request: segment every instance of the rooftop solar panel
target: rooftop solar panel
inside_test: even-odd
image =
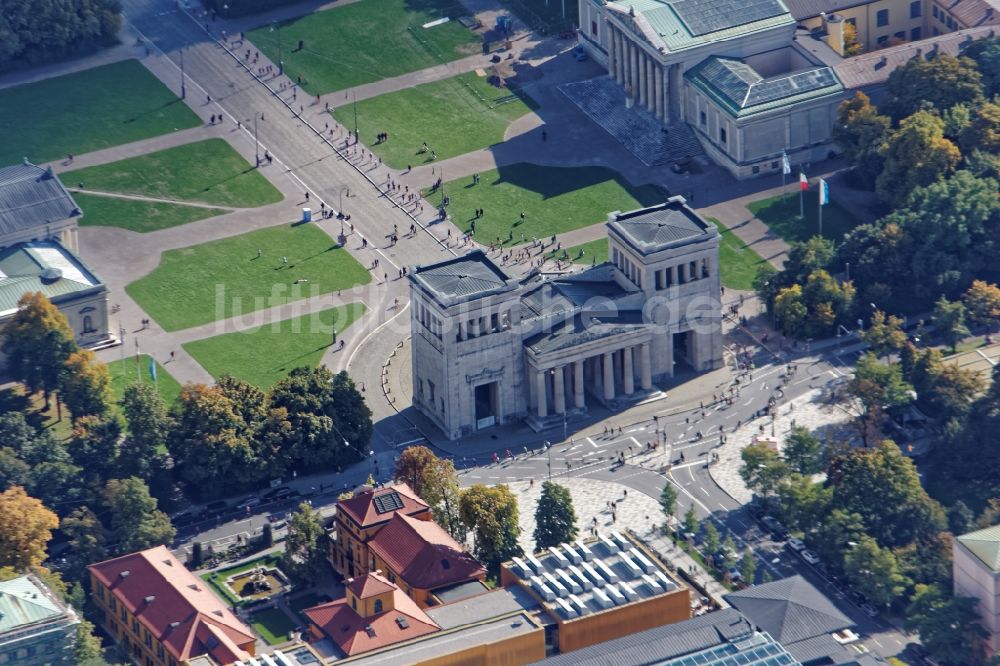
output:
[[[375,497],[373,501],[377,513],[382,514],[401,509],[405,506],[399,494],[395,490]]]
[[[670,3],[692,36],[699,36],[774,17],[787,12],[778,0],[675,0]]]

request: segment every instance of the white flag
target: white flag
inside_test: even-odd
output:
[[[787,175],[791,173],[791,168],[789,159],[786,153],[783,152],[782,157],[782,174]]]

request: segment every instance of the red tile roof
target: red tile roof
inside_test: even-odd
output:
[[[385,593],[398,588],[384,577],[376,573],[371,573],[366,575],[357,577],[349,581],[346,586],[356,597],[363,599]]]
[[[403,513],[413,515],[429,511],[428,505],[419,498],[406,483],[398,483],[390,486],[363,491],[348,499],[340,500],[337,504],[337,510],[344,513],[363,529],[388,521],[396,513]]]
[[[88,566],[92,575],[109,589],[120,604],[124,605],[157,639],[176,660],[183,661],[207,654],[223,665],[246,659],[250,654],[240,647],[255,643],[256,637],[206,586],[183,566],[165,546],[160,546]]]
[[[397,513],[368,543],[369,548],[379,557],[403,580],[411,587],[428,590],[476,578],[485,573],[485,568],[443,529],[433,521],[423,521]]]
[[[393,596],[393,608],[380,614],[366,618],[358,614],[347,602],[346,598],[327,603],[303,611],[307,618],[348,656],[352,656],[439,631],[440,627],[432,620],[405,594],[396,586],[389,583]]]

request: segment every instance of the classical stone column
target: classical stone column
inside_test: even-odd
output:
[[[664,95],[663,90],[663,75],[660,67],[657,65],[654,72],[654,109],[656,117],[662,120],[664,116],[663,112],[664,110],[663,99]]]
[[[633,100],[637,100],[638,91],[637,87],[638,81],[638,77],[637,75],[639,70],[638,61],[638,47],[634,44],[630,42],[630,75],[629,80],[631,85]]]
[[[461,322],[457,323],[457,336],[459,341],[462,341],[466,339],[466,332],[467,326]]]
[[[626,395],[631,395],[634,391],[634,369],[632,347],[625,347],[623,350],[623,377],[624,391]]]
[[[607,32],[608,36],[608,73],[612,78],[616,79],[616,74],[617,56],[615,48],[616,44],[616,36],[613,28],[609,23]]]
[[[574,401],[576,409],[582,409],[585,407],[584,384],[584,363],[581,359],[574,363],[573,369],[574,387]]]
[[[547,415],[547,402],[546,387],[545,370],[538,370],[535,377],[536,383],[536,398],[537,416],[544,419]]]
[[[603,388],[605,400],[612,400],[615,396],[614,367],[613,352],[607,352],[603,354]]]
[[[651,377],[651,362],[650,345],[648,342],[640,344],[640,355],[641,389],[648,390],[652,388]]]
[[[648,86],[648,59],[644,51],[640,50],[639,53],[639,75],[640,79],[639,84],[639,88],[641,92],[638,102],[643,106],[647,104],[649,95]]]
[[[670,89],[670,77],[671,65],[665,65],[662,71],[663,101],[662,117],[669,122],[671,110]]]
[[[561,366],[554,369],[553,380],[554,406],[554,413],[561,414],[565,413],[565,397],[564,378],[565,368]]]
[[[612,28],[616,31],[617,69],[617,80],[620,85],[624,85],[626,68],[625,57],[625,40],[624,35],[616,28]]]

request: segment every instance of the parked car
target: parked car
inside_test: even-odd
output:
[[[818,565],[820,562],[820,558],[810,550],[806,549],[799,552],[800,557],[806,562],[811,565]]]
[[[263,500],[271,502],[287,499],[299,496],[299,492],[287,487],[280,487],[267,492],[263,496]]]
[[[252,508],[257,506],[261,504],[261,498],[256,495],[251,495],[246,498],[240,503],[240,507],[245,508]]]
[[[787,529],[775,518],[771,516],[764,516],[761,520],[762,525],[777,539],[782,540],[788,538],[789,534]]]
[[[588,60],[589,56],[583,46],[577,45],[572,51],[572,55],[577,61],[582,62]]]
[[[185,510],[171,516],[171,523],[176,527],[183,527],[195,523],[199,518],[190,510]]]
[[[792,550],[797,553],[802,551],[806,549],[805,543],[800,539],[794,537],[789,539],[787,543],[788,547]]]
[[[871,618],[876,618],[879,614],[878,610],[870,603],[862,603],[859,607],[863,612]]]

